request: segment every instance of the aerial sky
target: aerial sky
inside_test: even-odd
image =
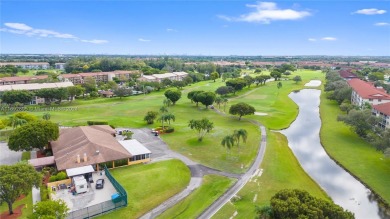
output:
[[[289,0],[268,2],[232,0],[195,0],[191,1],[177,0],[143,0],[72,0],[68,1],[50,0],[0,0],[0,53],[47,54],[113,54],[136,55],[257,55],[269,56],[276,55],[325,55],[364,56],[390,56],[390,1],[367,0],[293,1]]]

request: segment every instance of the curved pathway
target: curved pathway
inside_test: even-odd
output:
[[[250,168],[243,175],[224,172],[207,167],[197,163],[185,156],[169,149],[168,145],[159,137],[157,140],[152,133],[151,135],[151,130],[146,128],[135,130],[130,129],[134,133],[133,137],[152,150],[152,162],[170,159],[178,159],[185,163],[190,168],[191,174],[191,179],[189,185],[181,192],[173,196],[141,217],[141,219],[149,219],[154,218],[175,205],[190,194],[197,188],[201,186],[202,182],[202,176],[210,174],[215,174],[233,178],[238,178],[237,182],[221,196],[211,205],[198,216],[198,218],[210,218],[232,198],[237,192],[241,190],[244,186],[256,172],[259,168],[264,156],[266,148],[266,130],[263,125],[256,121],[243,118],[242,120],[247,121],[259,126],[261,131],[261,141],[259,144],[260,149],[259,149],[256,157]],[[226,114],[216,109],[213,110],[221,115],[226,116]],[[156,140],[151,140],[149,136],[153,136]]]
[[[220,175],[233,178],[240,178],[242,175],[238,174],[229,173],[210,168],[195,162],[183,155],[174,151],[170,150],[167,144],[159,137],[154,136],[151,132],[151,130],[146,128],[140,129],[129,129],[134,133],[133,137],[142,143],[148,148],[152,151],[152,162],[156,162],[164,160],[173,159],[178,159],[187,165],[191,172],[191,177],[189,185],[185,189],[179,193],[173,196],[164,202],[141,217],[143,219],[149,219],[154,218],[175,205],[190,194],[202,184],[202,179],[204,175],[213,174]]]
[[[259,168],[264,156],[266,149],[266,130],[264,126],[258,122],[253,120],[243,119],[250,122],[251,122],[260,127],[261,131],[261,135],[260,149],[257,154],[256,158],[247,172],[241,176],[241,178],[228,190],[221,196],[211,205],[198,216],[198,218],[205,219],[211,218],[214,214],[218,212],[230,199],[240,191],[255,173]],[[220,111],[216,110],[218,113],[222,114]]]

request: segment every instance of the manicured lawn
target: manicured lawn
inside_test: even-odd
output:
[[[250,165],[256,153],[260,139],[260,132],[257,126],[247,122],[219,115],[212,110],[200,105],[197,107],[187,99],[187,93],[191,90],[207,90],[212,91],[224,84],[220,78],[217,82],[207,81],[202,82],[188,86],[183,90],[182,98],[177,102],[175,106],[170,107],[170,111],[175,115],[176,119],[171,125],[176,129],[174,133],[160,136],[173,149],[187,156],[196,161],[208,166],[226,171],[235,172],[244,172],[246,168]],[[118,98],[109,98],[105,99],[101,98],[89,100],[77,100],[70,104],[64,104],[63,107],[77,107],[77,111],[50,111],[52,121],[56,122],[66,126],[86,125],[88,120],[107,121],[112,125],[119,127],[130,127],[135,128],[146,127],[153,128],[162,124],[157,122],[153,125],[146,125],[143,119],[147,111],[158,111],[162,105],[164,97],[164,90],[146,95],[127,97],[121,100]],[[238,148],[233,148],[230,156],[227,157],[226,149],[221,146],[220,142],[225,135],[232,134],[234,129],[240,128],[246,129],[249,133],[247,143],[241,143],[241,151],[238,155]],[[207,134],[202,142],[197,142],[197,133],[188,127],[188,122],[192,119],[201,119],[205,117],[209,119],[214,123],[214,128],[211,132]],[[44,112],[32,112],[41,118]]]
[[[287,140],[284,135],[274,132],[268,132],[268,139],[267,148],[263,162],[261,166],[263,172],[261,176],[252,178],[252,180],[246,184],[242,190],[238,193],[239,199],[226,204],[213,218],[230,218],[236,210],[239,214],[234,218],[255,218],[255,207],[256,205],[260,206],[269,204],[270,199],[277,191],[284,189],[294,189],[292,188],[304,189],[313,195],[320,198],[328,199],[328,197],[324,191],[310,178],[302,168],[287,144]],[[256,200],[254,202],[255,196],[257,196]]]
[[[13,203],[13,209],[15,209],[19,206],[23,204],[25,205],[22,209],[22,216],[18,218],[21,219],[25,219],[32,214],[32,209],[33,205],[32,203],[32,199],[31,190],[29,194],[29,195],[24,198]],[[8,211],[8,206],[5,202],[0,205],[0,213],[2,213],[5,211],[9,212]]]
[[[188,185],[190,178],[190,172],[187,166],[179,160],[169,160],[151,164],[131,166],[111,170],[112,174],[119,183],[124,187],[127,192],[128,198],[128,206],[105,215],[98,218],[138,218],[163,202],[172,196],[181,191]]]
[[[320,112],[322,119],[322,126],[320,134],[322,144],[331,157],[335,159],[343,166],[364,182],[378,194],[388,203],[390,203],[390,191],[389,187],[390,177],[390,159],[384,158],[383,153],[375,150],[374,148],[351,131],[350,128],[343,123],[337,121],[337,115],[341,113],[337,104],[333,101],[326,99],[326,94],[322,93],[321,98]]]
[[[173,207],[169,209],[157,218],[168,218],[166,219],[174,218],[178,219],[180,218],[184,219],[191,218],[195,218],[214,201],[228,189],[232,185],[235,180],[226,177],[214,175],[206,175],[203,179],[202,186],[199,188],[186,198]]]
[[[324,80],[324,75],[321,71],[303,70],[298,70],[288,77],[292,78],[297,75],[301,76],[303,82],[295,83],[293,80],[281,81],[283,87],[278,90],[276,83],[278,82],[269,82],[264,85],[258,87],[252,92],[239,98],[233,99],[229,101],[229,105],[238,103],[239,102],[245,102],[255,107],[257,112],[266,113],[269,115],[265,116],[260,116],[256,115],[246,116],[248,118],[254,119],[260,122],[269,129],[276,130],[287,128],[295,119],[298,114],[298,107],[288,96],[288,94],[295,90],[299,90],[305,88],[303,85],[311,80]],[[255,88],[255,85],[251,86]]]

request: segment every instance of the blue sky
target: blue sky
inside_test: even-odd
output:
[[[315,1],[276,1],[270,2],[233,0],[227,1],[219,0],[177,1],[141,1],[129,0],[111,1],[73,0],[69,1],[47,0],[36,1],[2,0],[0,4],[0,53],[92,54],[98,54],[191,55],[363,55],[390,55],[390,1]]]

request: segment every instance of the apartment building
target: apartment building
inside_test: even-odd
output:
[[[165,79],[169,79],[172,81],[179,81],[183,80],[187,75],[188,77],[188,73],[184,72],[173,72],[171,73],[158,74],[148,75],[143,75],[137,80],[141,81],[156,82],[161,82]]]
[[[390,129],[390,102],[388,103],[379,104],[377,105],[373,105],[372,111],[373,115],[374,115],[381,118],[381,119],[378,125],[379,126],[382,128]]]
[[[22,84],[28,84],[33,82],[37,80],[41,80],[49,78],[48,77],[48,75],[40,75],[38,76],[30,76],[12,77],[6,77],[0,78],[0,86],[5,85]]]
[[[139,71],[114,71],[112,72],[91,72],[87,73],[67,74],[62,74],[58,77],[60,81],[69,81],[73,83],[74,84],[82,84],[87,77],[91,77],[95,79],[97,83],[98,82],[103,82],[105,83],[109,81],[112,81],[114,77],[119,78],[119,79],[124,78],[128,81],[132,76],[133,75],[139,74]]]
[[[351,103],[358,106],[363,106],[366,102],[370,104],[371,105],[376,105],[390,102],[390,95],[386,93],[386,91],[382,88],[377,88],[371,83],[363,81],[359,79],[353,78],[355,79],[348,80],[347,82],[352,89]]]
[[[0,62],[0,67],[8,65],[11,65],[16,67],[20,67],[24,69],[48,69],[50,68],[50,64],[46,62]]]

